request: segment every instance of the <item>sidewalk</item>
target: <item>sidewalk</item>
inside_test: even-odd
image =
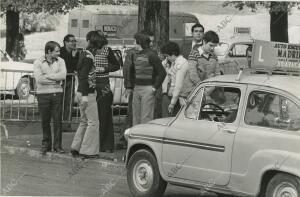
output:
[[[40,152],[41,145],[42,139],[42,133],[39,122],[22,123],[18,122],[11,123],[5,123],[7,129],[9,134],[8,138],[5,137],[2,127],[1,129],[1,150],[11,154],[17,154],[28,155],[33,157],[42,158],[46,158]],[[99,155],[101,159],[92,159],[96,162],[101,163],[107,163],[105,165],[110,165],[117,166],[122,168],[125,167],[123,162],[123,158],[126,153],[126,149],[117,150],[113,153],[105,153],[101,152]],[[75,132],[68,133],[63,133],[62,142],[63,147],[66,152],[65,154],[60,154],[52,152],[47,153],[46,157],[52,158],[67,159],[72,159],[70,152],[70,148]],[[115,143],[118,139],[120,134],[115,133]]]

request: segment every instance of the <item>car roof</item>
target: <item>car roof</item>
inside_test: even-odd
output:
[[[238,76],[237,74],[235,75],[222,75],[205,80],[205,81],[216,82],[226,82],[240,84],[250,84],[260,86],[276,88],[281,90],[286,91],[296,96],[300,99],[300,90],[299,86],[300,82],[300,76],[278,75],[256,74],[245,74],[245,73],[241,75],[240,80],[236,80]]]

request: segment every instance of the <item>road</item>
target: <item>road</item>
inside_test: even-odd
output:
[[[35,158],[27,156],[13,155],[5,153],[1,153],[1,195],[22,195],[31,196],[35,195],[42,196],[88,196],[111,197],[131,197],[126,180],[126,173],[119,169],[118,170],[105,168],[94,162],[89,161],[75,160],[72,161],[62,160],[55,161],[48,158]],[[169,197],[200,197],[199,192],[200,191],[168,185],[167,189],[164,196]],[[210,195],[202,195],[201,197],[215,196],[212,194]]]

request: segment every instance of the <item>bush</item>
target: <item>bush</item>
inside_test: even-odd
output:
[[[21,18],[20,25],[21,31],[27,34],[35,32],[42,32],[51,31],[55,31],[57,26],[59,25],[59,21],[57,18],[57,16],[44,13],[40,13],[38,14],[23,14],[19,17]]]

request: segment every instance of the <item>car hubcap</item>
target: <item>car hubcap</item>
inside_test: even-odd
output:
[[[20,83],[17,89],[18,95],[21,98],[27,98],[29,96],[30,90],[30,85],[28,79],[22,79],[21,78]]]
[[[137,189],[142,192],[145,192],[150,189],[153,183],[153,170],[151,165],[148,161],[144,160],[141,160],[136,163],[133,170],[133,181]]]
[[[275,188],[274,192],[273,197],[298,197],[298,193],[297,190],[294,185],[291,184],[286,182],[284,182],[280,184]]]

